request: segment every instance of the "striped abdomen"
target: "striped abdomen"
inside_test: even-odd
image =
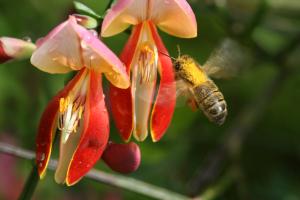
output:
[[[207,81],[193,88],[193,91],[196,102],[198,106],[204,113],[209,119],[211,121],[219,125],[223,124],[226,118],[227,114],[227,105],[224,99],[224,97],[212,80],[208,79]]]

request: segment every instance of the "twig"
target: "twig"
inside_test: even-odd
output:
[[[108,173],[94,169],[93,169],[88,173],[87,173],[85,177],[102,183],[121,188],[156,199],[171,200],[186,200],[191,198],[185,196],[168,190],[133,178],[126,177],[121,175],[113,174]],[[0,152],[4,153],[21,158],[28,159],[26,160],[31,160],[35,158],[34,152],[1,142],[0,143]],[[49,163],[48,168],[55,171],[57,164],[57,160],[51,159]]]
[[[227,188],[232,184],[235,178],[236,174],[234,170],[230,170],[224,175],[223,176],[218,182],[207,190],[199,197],[197,199],[199,198],[201,200],[212,200],[220,196],[226,189]]]
[[[114,0],[110,0],[108,4],[105,9],[105,11],[106,11],[111,8],[112,4],[113,4]]]
[[[32,199],[32,197],[37,186],[39,181],[39,177],[37,172],[37,168],[35,164],[33,164],[32,169],[30,173],[29,177],[28,177],[23,190],[20,195],[19,200],[28,200]]]

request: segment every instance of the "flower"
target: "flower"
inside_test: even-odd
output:
[[[131,25],[134,26],[130,37],[121,54],[120,58],[126,65],[128,75],[131,70],[131,88],[125,90],[111,86],[110,91],[110,99],[112,106],[112,111],[115,122],[123,139],[127,142],[130,138],[132,133],[138,141],[142,141],[148,136],[148,122],[151,111],[150,128],[153,142],[161,139],[170,123],[174,110],[176,98],[176,89],[171,59],[163,54],[169,55],[157,31],[156,26],[169,34],[179,37],[188,38],[197,36],[197,26],[194,14],[188,3],[184,0],[118,0],[108,12],[103,21],[101,36],[106,37],[120,33]],[[157,71],[160,75],[160,82],[158,90],[156,95],[155,88],[157,84]]]
[[[33,43],[19,39],[8,37],[0,37],[0,63],[3,63],[13,59],[22,59],[29,58],[36,47]]]
[[[40,70],[51,73],[66,73],[70,71],[78,71],[77,75],[51,100],[41,117],[36,142],[37,146],[36,151],[36,162],[38,167],[38,171],[41,178],[45,175],[46,168],[49,161],[52,148],[52,144],[57,127],[61,133],[60,140],[60,149],[58,162],[58,166],[55,173],[55,178],[56,182],[71,185],[75,184],[83,176],[89,171],[101,156],[107,144],[109,135],[109,121],[102,88],[102,73],[104,73],[108,80],[117,87],[124,88],[129,87],[130,82],[124,66],[116,56],[91,32],[78,25],[74,16],[70,16],[68,20],[58,26],[53,30],[44,38],[38,41],[38,46],[31,58],[31,63]]]

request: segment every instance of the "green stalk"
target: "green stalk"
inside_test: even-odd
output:
[[[25,185],[22,192],[21,193],[19,197],[19,200],[28,200],[32,199],[32,197],[37,186],[39,181],[39,177],[37,169],[36,164],[34,163],[29,176],[26,181]]]
[[[106,7],[105,11],[109,9],[112,5],[114,1],[115,0],[110,0],[107,6]]]

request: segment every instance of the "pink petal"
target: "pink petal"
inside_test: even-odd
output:
[[[125,30],[130,25],[136,25],[144,21],[149,20],[156,24],[158,26],[164,31],[170,34],[178,37],[189,38],[197,36],[197,25],[194,13],[189,5],[186,0],[140,0],[136,1],[132,0],[119,0],[108,12],[103,22],[102,27],[102,31],[101,36],[106,37],[111,36],[119,33]]]
[[[41,70],[51,73],[65,73],[72,70],[79,70],[84,67],[96,69],[96,71],[105,73],[107,78],[116,86],[121,88],[125,88],[129,87],[129,78],[125,71],[125,68],[121,61],[93,34],[82,26],[78,25],[74,16],[70,16],[68,20],[58,26],[39,42],[39,46],[32,56],[31,61],[32,64]]]
[[[82,27],[76,24],[73,24],[73,27],[81,41],[81,45],[83,50],[83,59],[85,66],[94,68],[96,71],[105,73],[106,78],[115,86],[123,89],[128,88],[130,84],[128,75],[127,75],[125,66],[113,52],[106,46],[94,35],[89,31]]]
[[[106,15],[102,24],[101,32],[101,36],[106,37],[108,37],[119,33],[123,31],[129,27],[131,25],[135,25],[139,24],[142,20],[142,16],[146,14],[147,4],[147,0],[137,0],[139,1],[131,0],[120,0],[115,4],[113,5],[111,9],[109,9],[107,15]],[[141,11],[138,14],[137,11]],[[145,15],[144,18],[146,17]]]
[[[69,18],[69,20],[61,24],[55,28],[41,41],[39,41],[39,46],[33,54],[31,58],[31,63],[39,69],[46,72],[51,73],[66,73],[72,70],[78,70],[83,67],[82,63],[80,59],[80,45],[77,34],[73,29],[71,24],[77,22]]]
[[[197,24],[194,13],[190,6],[186,0],[154,0],[153,5],[151,9],[151,13],[153,21],[153,23],[157,25],[160,29],[169,34],[177,37],[188,38],[192,38],[197,36]]]

